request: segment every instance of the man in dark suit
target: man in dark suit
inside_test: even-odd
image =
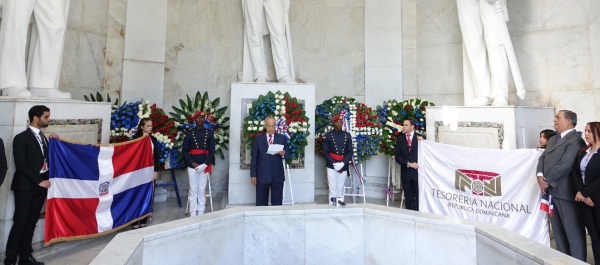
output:
[[[215,148],[214,132],[205,128],[204,125],[208,113],[204,111],[199,111],[194,114],[194,118],[196,123],[196,128],[186,132],[183,140],[182,149],[183,156],[188,166],[189,185],[189,193],[188,197],[190,217],[203,214],[205,211],[205,206],[206,198],[204,194],[208,180],[208,176],[212,171],[212,163],[214,158]]]
[[[282,205],[283,195],[283,186],[285,179],[285,174],[282,160],[287,159],[289,156],[287,139],[283,135],[275,133],[275,119],[269,116],[265,120],[265,125],[266,133],[258,136],[254,138],[251,157],[251,180],[252,184],[256,185],[256,206],[268,206],[269,188],[271,193],[271,205]],[[267,154],[268,149],[271,144],[276,144],[283,145],[283,150],[276,154]]]
[[[550,138],[544,153],[540,156],[537,168],[537,180],[543,194],[549,193],[553,197],[554,213],[550,219],[557,248],[560,251],[583,261],[586,260],[587,253],[585,233],[583,222],[580,216],[578,205],[574,200],[575,196],[575,188],[570,176],[577,154],[585,145],[583,140],[574,129],[577,123],[577,114],[568,110],[561,110],[556,115],[554,119],[554,127],[558,134]]]
[[[325,134],[323,145],[322,154],[326,161],[327,175],[328,180],[330,204],[337,206],[339,205],[344,206],[344,183],[347,177],[350,160],[351,160],[353,155],[352,140],[350,133],[342,131],[342,121],[343,117],[339,115],[335,115],[332,120],[333,120],[334,130]]]
[[[13,154],[16,169],[11,187],[14,192],[15,204],[15,210],[13,218],[14,222],[7,240],[5,264],[14,264],[17,260],[17,254],[19,257],[19,264],[44,264],[35,260],[32,255],[32,239],[34,232],[48,189],[50,185],[48,169],[48,153],[47,140],[40,129],[47,127],[50,121],[50,109],[42,105],[36,105],[31,108],[28,113],[30,124],[26,130],[16,135],[13,141]],[[55,134],[51,134],[50,138],[59,137]]]
[[[418,135],[414,132],[415,122],[416,121],[409,119],[403,121],[403,133],[397,136],[395,147],[395,159],[397,163],[401,165],[401,179],[404,192],[406,209],[418,211],[418,202],[419,198],[418,193]]]
[[[2,185],[5,179],[6,174],[8,169],[7,161],[5,151],[3,140],[0,137],[0,185]]]

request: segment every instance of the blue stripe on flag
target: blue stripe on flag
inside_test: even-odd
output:
[[[62,178],[88,180],[99,180],[99,174],[98,157],[101,147],[89,145],[81,145],[64,142],[50,137],[49,144],[49,170],[50,178]]]
[[[134,219],[142,216],[151,212],[152,189],[153,181],[143,184],[114,195],[111,207],[111,212],[113,220],[113,228],[116,228]]]

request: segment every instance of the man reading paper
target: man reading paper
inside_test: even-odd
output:
[[[268,206],[269,189],[271,193],[271,205],[282,205],[283,199],[283,189],[285,178],[283,162],[289,156],[287,139],[283,135],[275,133],[275,121],[274,117],[269,116],[265,118],[265,126],[266,133],[254,139],[251,156],[251,180],[252,184],[256,185],[256,206]],[[275,154],[268,154],[271,145],[282,145],[284,148]]]

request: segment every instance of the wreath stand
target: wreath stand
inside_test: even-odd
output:
[[[399,190],[395,190],[394,188],[394,184],[392,178],[394,178],[395,173],[395,169],[396,163],[394,158],[390,157],[388,161],[388,178],[386,192],[386,206],[389,206],[390,196],[392,201],[394,201],[394,195],[399,193],[401,197],[400,206],[400,208],[402,208],[403,200],[404,199],[403,192],[403,187]],[[388,189],[392,189],[390,190],[388,192]]]
[[[345,196],[352,196],[353,198],[353,203],[356,203],[356,197],[362,197],[363,199],[363,203],[366,203],[366,198],[364,185],[364,181],[360,182],[362,193],[356,193],[359,188],[358,184],[355,180],[358,176],[355,172],[351,171],[353,172],[349,174],[350,178],[350,186],[344,186],[344,191],[343,198],[345,198]],[[363,173],[362,163],[359,164],[359,165],[361,176]],[[351,193],[346,193],[347,189],[351,190]],[[346,185],[347,181],[345,181]],[[350,172],[350,167],[349,170]]]
[[[284,181],[283,192],[282,204],[285,205],[295,205],[293,194],[293,192],[291,176],[289,169],[289,165],[286,164],[284,159],[282,161],[284,168],[285,173],[288,181],[289,181],[289,185],[290,195],[291,202],[285,202],[286,194],[286,181]]]

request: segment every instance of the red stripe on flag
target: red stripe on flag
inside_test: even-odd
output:
[[[124,174],[129,173],[144,168],[153,166],[154,164],[152,152],[152,144],[149,136],[137,142],[128,144],[115,146],[112,160],[114,171],[113,179]]]
[[[47,208],[45,220],[45,230],[44,241],[48,242],[53,239],[94,234],[98,234],[98,229],[96,216],[96,212],[99,202],[98,198],[77,199],[65,198],[53,198],[47,200]]]

